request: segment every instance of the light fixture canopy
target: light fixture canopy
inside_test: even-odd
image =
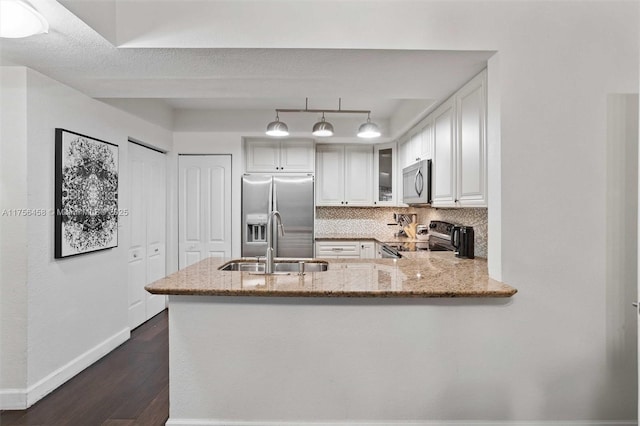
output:
[[[285,123],[280,121],[278,113],[276,111],[276,120],[269,123],[267,127],[266,134],[270,136],[279,137],[288,136],[289,134],[288,127]]]
[[[370,120],[370,110],[343,110],[341,107],[341,98],[339,98],[338,105],[338,109],[308,109],[308,98],[305,99],[305,109],[292,109],[276,108],[276,121],[269,123],[266,134],[272,136],[287,136],[289,133],[286,124],[279,121],[278,114],[282,112],[291,113],[322,113],[322,117],[320,121],[315,123],[312,129],[312,135],[319,137],[328,137],[334,135],[334,129],[332,124],[326,121],[325,117],[325,113],[329,113],[336,114],[340,113],[359,114],[367,114],[367,122],[361,125],[358,133],[358,137],[365,138],[372,138],[379,137],[381,133],[377,125]]]
[[[325,120],[324,112],[323,111],[321,121],[314,124],[312,131],[312,135],[319,137],[329,137],[334,134],[334,130],[333,125]]]
[[[365,138],[367,139],[379,137],[381,133],[377,124],[373,123],[370,118],[370,114],[369,112],[366,122],[362,124],[359,128],[357,136],[361,138]]]
[[[0,37],[5,38],[21,38],[44,33],[48,33],[49,25],[45,18],[39,12],[29,5],[21,0],[0,0]]]

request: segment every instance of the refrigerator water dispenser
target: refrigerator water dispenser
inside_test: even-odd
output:
[[[268,216],[267,214],[248,214],[246,217],[247,231],[246,235],[247,239],[247,242],[266,242],[266,228],[267,224]]]

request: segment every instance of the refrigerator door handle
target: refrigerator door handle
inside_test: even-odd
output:
[[[273,207],[272,212],[279,212],[277,205],[277,184],[274,180],[272,184],[273,186]],[[277,236],[284,236],[285,234],[284,224],[283,223],[281,218],[277,225],[276,234],[276,240],[273,240],[277,242]]]
[[[278,210],[277,205],[277,185],[276,183],[273,179],[271,184],[272,188],[271,195],[272,193],[272,200],[271,198],[270,203],[272,210],[270,211],[276,211]]]
[[[274,177],[272,177],[271,184],[271,189],[270,193],[272,197],[270,203],[271,209],[269,213],[270,215],[274,211],[278,211],[277,206],[277,184]],[[278,252],[279,235],[278,228],[281,223],[276,222],[276,227],[271,230],[272,234],[271,236],[273,243],[273,247],[275,251],[275,255],[277,256]]]

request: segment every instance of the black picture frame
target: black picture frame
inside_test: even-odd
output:
[[[119,158],[118,145],[61,128],[55,128],[55,169],[54,258],[59,259],[118,247],[118,200]]]

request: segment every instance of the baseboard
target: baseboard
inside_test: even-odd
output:
[[[27,408],[27,394],[26,389],[0,389],[0,410],[23,410]]]
[[[231,421],[199,419],[170,419],[166,422],[166,426],[637,426],[638,422],[634,420],[624,421],[499,421],[475,421],[471,420],[465,421],[391,421],[387,422],[383,421],[326,421],[322,422],[304,421]]]
[[[87,351],[51,373],[28,388],[26,394],[26,401],[27,407],[29,407],[91,365],[116,348],[129,339],[131,330],[127,327]]]

